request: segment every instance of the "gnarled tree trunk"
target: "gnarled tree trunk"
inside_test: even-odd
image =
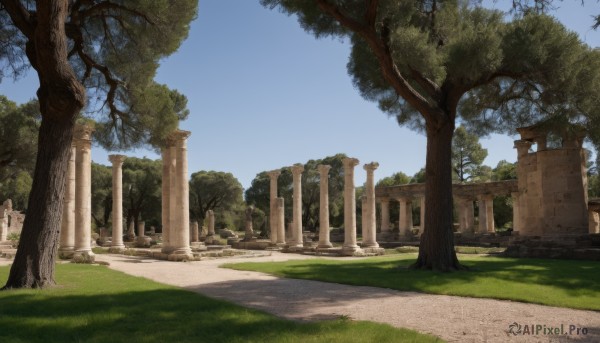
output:
[[[37,0],[36,5],[36,21],[21,22],[20,28],[24,31],[28,39],[26,52],[31,64],[38,74],[40,85],[37,93],[39,100],[42,119],[38,141],[38,152],[32,187],[28,204],[28,210],[23,227],[17,253],[4,289],[13,288],[39,288],[54,284],[54,268],[61,222],[67,164],[69,157],[75,119],[85,104],[85,90],[77,78],[68,60],[67,51],[67,38],[65,32],[65,22],[68,6],[68,0]],[[18,20],[18,13],[12,11],[10,15]]]
[[[427,123],[426,181],[425,202],[425,223],[420,242],[418,259],[412,267],[422,269],[431,269],[443,271],[457,270],[463,268],[459,263],[454,248],[454,238],[452,226],[453,218],[451,163],[451,157],[452,139],[454,131],[454,121],[449,119],[436,124]]]

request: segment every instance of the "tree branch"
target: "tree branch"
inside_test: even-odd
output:
[[[7,12],[11,18],[14,24],[29,40],[33,39],[35,27],[34,20],[31,13],[22,5],[21,1],[17,0],[0,0],[0,4],[2,4]]]

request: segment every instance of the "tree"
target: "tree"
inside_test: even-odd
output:
[[[35,162],[37,147],[37,134],[40,124],[38,105],[36,101],[31,101],[22,105],[18,105],[8,99],[4,96],[0,96],[0,121],[2,124],[0,127],[0,183],[17,175],[22,171],[32,174]]]
[[[37,95],[42,119],[39,132],[37,158],[28,208],[18,249],[5,288],[27,288],[42,287],[54,284],[54,263],[57,250],[66,172],[75,121],[84,108],[97,119],[99,137],[118,139],[120,148],[135,144],[156,142],[177,126],[177,121],[188,114],[181,110],[180,95],[167,91],[165,86],[158,85],[152,80],[160,59],[174,52],[188,34],[189,24],[196,14],[198,0],[159,1],[149,0],[39,0],[35,1],[15,0],[0,0],[0,36],[3,44],[0,48],[1,76],[18,76],[30,66],[36,71],[39,81]],[[88,105],[87,98],[94,100]]]
[[[407,184],[411,182],[411,177],[408,176],[402,172],[397,172],[391,176],[385,177],[381,179],[377,182],[376,187],[387,187],[391,186]]]
[[[413,267],[446,271],[461,269],[454,248],[452,215],[451,144],[457,118],[483,132],[533,121],[546,115],[549,111],[511,111],[518,106],[548,110],[551,104],[583,102],[583,97],[570,97],[584,90],[577,83],[577,77],[581,77],[582,63],[593,57],[591,49],[581,43],[576,35],[548,16],[532,14],[515,18],[512,22],[505,21],[503,13],[470,4],[466,1],[393,0],[343,1],[320,0],[308,1],[280,0],[261,0],[262,5],[272,8],[276,7],[289,14],[296,14],[302,27],[317,37],[331,36],[349,38],[352,48],[348,69],[355,85],[365,99],[378,102],[382,110],[396,117],[399,123],[425,132],[427,139],[426,166],[426,224],[421,238],[418,258]],[[561,112],[560,116],[575,112],[574,107],[564,108],[571,112]]]
[[[211,210],[228,211],[232,210],[238,205],[243,202],[242,193],[243,195],[243,188],[239,181],[230,173],[214,171],[199,171],[192,174],[189,184],[190,212],[190,218],[201,223],[205,220],[206,211]]]
[[[126,228],[133,222],[135,228],[137,228],[139,221],[143,219],[149,225],[158,225],[161,221],[162,179],[162,161],[143,158],[128,157],[123,164],[123,209],[126,216]]]
[[[507,224],[512,224],[513,216],[513,204],[511,196],[498,196],[494,198],[494,222],[496,226],[501,229],[508,226]],[[516,163],[511,163],[504,160],[500,160],[492,172],[492,180],[496,181],[511,180],[517,180],[516,167]]]
[[[92,163],[91,178],[92,202],[92,208],[91,215],[96,227],[98,228],[102,227],[107,228],[109,223],[112,211],[112,168],[107,166],[95,163]]]
[[[464,182],[475,179],[481,172],[481,166],[484,160],[487,156],[487,149],[483,149],[479,141],[479,137],[474,134],[470,134],[463,126],[459,126],[455,131],[452,143],[452,167],[453,171],[457,177],[459,182]]]

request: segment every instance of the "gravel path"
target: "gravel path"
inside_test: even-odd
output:
[[[306,280],[280,278],[257,272],[241,271],[219,268],[219,264],[242,261],[281,261],[293,259],[309,259],[313,256],[274,253],[270,256],[247,258],[233,258],[183,263],[114,255],[97,255],[97,260],[109,262],[110,268],[164,283],[181,287],[212,297],[226,300],[245,306],[263,310],[278,316],[294,320],[307,321],[330,319],[344,315],[356,320],[368,320],[416,330],[420,332],[432,334],[452,342],[600,342],[600,312],[576,310],[506,301],[404,292],[372,287],[360,287]],[[570,325],[588,329],[587,335],[554,336],[544,335],[509,335],[508,328],[514,322],[523,325],[541,324],[548,328],[564,326],[567,332]]]

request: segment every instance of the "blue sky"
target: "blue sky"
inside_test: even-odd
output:
[[[190,119],[180,124],[181,128],[192,131],[188,144],[189,172],[212,170],[232,172],[247,189],[257,173],[339,153],[358,158],[362,164],[377,161],[381,165],[375,174],[377,179],[402,171],[411,176],[425,165],[425,137],[398,126],[395,120],[378,111],[376,104],[363,100],[354,88],[346,71],[350,45],[335,39],[317,40],[300,28],[295,18],[263,8],[256,0],[200,0],[199,17],[193,22],[189,36],[176,53],[163,61],[155,79],[177,89],[189,98]],[[591,46],[600,48],[600,32],[591,30],[591,14],[600,12],[600,7],[596,1],[587,1],[583,8],[578,0],[567,0],[556,3],[561,7],[554,14],[567,26],[578,33]],[[493,167],[501,160],[516,161],[516,151],[512,148],[514,137],[493,135],[480,141],[489,153],[484,163]],[[14,83],[6,78],[0,86],[0,92],[16,102],[24,102],[36,95],[37,79],[34,73]],[[91,153],[95,162],[109,165],[107,152],[96,146]],[[160,158],[149,149],[124,152],[132,156]],[[367,176],[361,166],[355,173],[356,185],[362,184]],[[510,1],[486,2],[492,6],[506,8]]]

